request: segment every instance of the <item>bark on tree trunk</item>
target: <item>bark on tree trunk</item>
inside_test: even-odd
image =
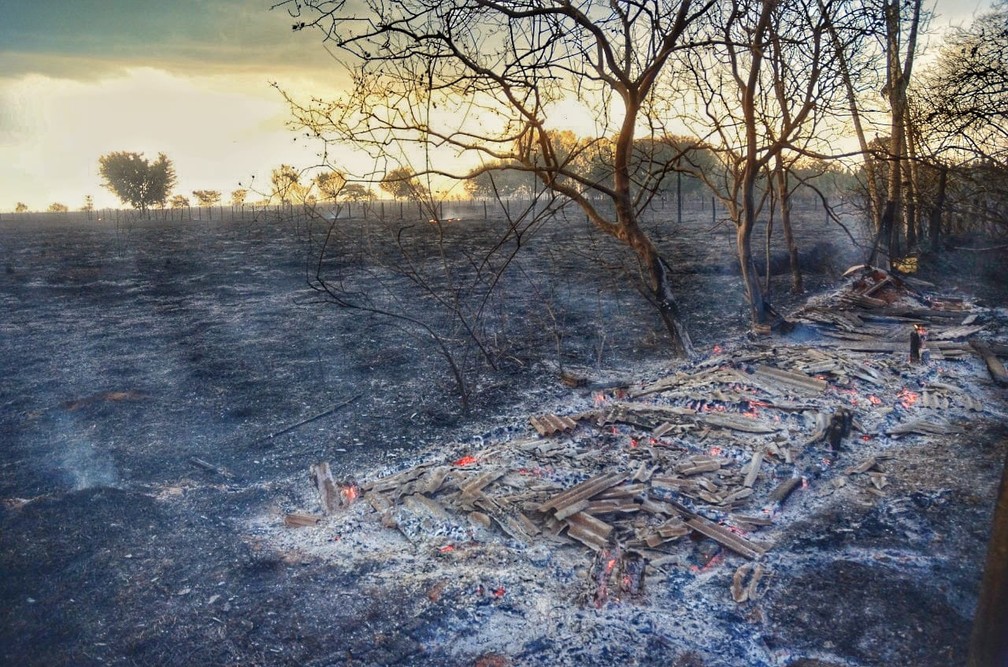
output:
[[[753,260],[751,248],[751,236],[752,224],[744,223],[737,228],[737,251],[740,264],[741,275],[750,312],[750,317],[754,330],[764,332],[768,326],[768,311],[761,287],[758,273]]]
[[[937,250],[940,242],[941,228],[942,217],[946,199],[947,176],[948,168],[944,165],[939,165],[939,178],[938,189],[934,206],[930,212],[928,233],[930,246],[932,250]]]
[[[676,355],[688,358],[694,354],[694,349],[677,304],[671,284],[671,266],[661,256],[650,239],[639,227],[632,219],[620,225],[620,238],[633,249],[649,274],[651,293],[660,316],[669,333],[673,350]]]
[[[653,299],[660,315],[669,333],[673,350],[677,356],[689,357],[693,355],[693,346],[682,320],[671,286],[671,273],[669,265],[660,255],[649,237],[639,226],[631,195],[632,187],[630,168],[636,117],[640,106],[640,100],[628,91],[624,98],[628,108],[614,149],[614,203],[617,224],[612,232],[632,248],[649,274]]]
[[[792,292],[796,294],[803,292],[803,278],[800,266],[798,247],[793,232],[791,221],[791,210],[790,193],[787,176],[787,172],[783,169],[777,169],[778,201],[780,202],[781,222],[788,250],[792,281]]]

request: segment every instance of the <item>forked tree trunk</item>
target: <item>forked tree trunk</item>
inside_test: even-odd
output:
[[[632,219],[621,223],[619,237],[632,248],[649,274],[651,293],[660,316],[670,336],[673,352],[678,356],[689,358],[694,355],[694,349],[677,304],[671,284],[671,267],[659,253],[650,239]]]
[[[759,280],[759,275],[752,256],[751,241],[751,225],[742,224],[737,229],[737,250],[744,289],[750,311],[750,317],[754,330],[764,332],[769,326],[769,312]]]

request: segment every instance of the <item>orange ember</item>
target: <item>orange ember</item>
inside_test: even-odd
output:
[[[344,505],[348,505],[354,502],[360,495],[359,487],[355,485],[346,485],[341,487],[340,494]]]
[[[717,446],[714,446],[710,448],[709,452],[711,456],[718,456],[723,452],[722,448]]]
[[[455,546],[451,544],[447,544],[438,548],[439,553],[446,554],[444,553],[449,553],[455,550]]]
[[[902,388],[897,396],[901,405],[906,409],[910,408],[919,400],[919,395],[915,392]]]
[[[883,402],[880,398],[874,395],[869,395],[868,398],[869,403],[876,406],[881,405]]]
[[[466,455],[453,462],[453,466],[465,466],[473,464],[477,462],[477,460],[474,456],[470,455]]]

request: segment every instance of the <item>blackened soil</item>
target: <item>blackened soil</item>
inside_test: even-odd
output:
[[[501,229],[501,220],[465,219],[449,227],[445,243],[424,222],[405,231],[414,266],[391,243],[404,223],[350,222],[339,228],[340,252],[327,255],[322,277],[349,288],[367,304],[392,307],[437,330],[465,373],[471,410],[462,410],[458,387],[438,347],[417,323],[335,306],[309,287],[318,266],[321,227],[303,219],[70,225],[47,221],[0,224],[0,570],[0,663],[25,665],[154,664],[446,664],[432,639],[450,608],[425,605],[426,591],[403,590],[370,574],[303,562],[244,537],[238,525],[250,516],[298,509],[302,500],[291,496],[310,462],[329,459],[340,476],[391,465],[437,442],[501,434],[562,391],[556,368],[575,367],[598,379],[633,362],[668,363],[665,340],[651,308],[632,287],[637,268],[627,255],[588,230],[582,219],[560,217],[555,223],[531,229],[514,261],[503,268],[508,245],[483,264]],[[731,247],[731,230],[712,226],[705,210],[681,225],[663,225],[659,240],[673,261],[681,303],[698,345],[709,345],[743,331],[742,300],[725,251]],[[496,285],[477,333],[492,354],[482,355],[438,296],[468,285]],[[446,274],[438,252],[445,244],[462,251]],[[803,228],[808,245],[829,235],[812,222]],[[810,288],[829,280],[833,264],[808,277]],[[483,296],[478,290],[457,292],[467,308]],[[784,276],[774,283],[784,301]]]

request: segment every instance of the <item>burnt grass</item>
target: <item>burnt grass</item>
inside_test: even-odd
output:
[[[198,222],[66,222],[56,218],[0,222],[0,573],[0,663],[25,665],[150,664],[447,664],[436,639],[451,607],[425,605],[425,592],[361,584],[360,573],[279,555],[238,528],[249,515],[291,507],[309,463],[330,460],[338,477],[395,464],[441,442],[500,437],[525,428],[524,417],[569,391],[557,378],[561,368],[594,379],[623,378],[635,364],[671,364],[655,311],[635,289],[636,263],[620,248],[591,230],[580,215],[560,213],[499,245],[505,218],[465,209],[441,228],[421,221],[339,219],[322,257],[327,223],[301,215]],[[849,655],[874,665],[863,631],[906,609],[925,607],[932,619],[923,629],[954,640],[915,643],[912,665],[943,665],[949,645],[962,649],[969,609],[947,609],[943,600],[915,600],[911,574],[889,577],[880,590],[864,563],[839,564],[833,582],[797,580],[787,587],[795,598],[774,601],[788,619],[767,644],[814,645],[839,625]],[[656,210],[649,224],[672,261],[682,309],[698,347],[708,347],[745,331],[744,305],[731,258],[733,228],[712,225],[710,209],[689,211],[684,224],[674,224],[674,210]],[[820,211],[808,210],[800,228],[809,289],[827,286],[858,256]],[[976,534],[969,567],[951,580],[971,592],[977,588],[985,528]],[[845,616],[831,613],[848,591],[888,601]],[[778,256],[773,292],[782,311],[795,303]],[[820,549],[821,527],[811,525],[796,548]],[[317,275],[356,307],[341,307],[318,289]],[[468,408],[464,410],[446,350],[465,378]],[[973,518],[985,527],[992,499],[983,497]],[[667,664],[676,654],[657,648],[654,664]],[[467,313],[468,334],[452,309]]]

